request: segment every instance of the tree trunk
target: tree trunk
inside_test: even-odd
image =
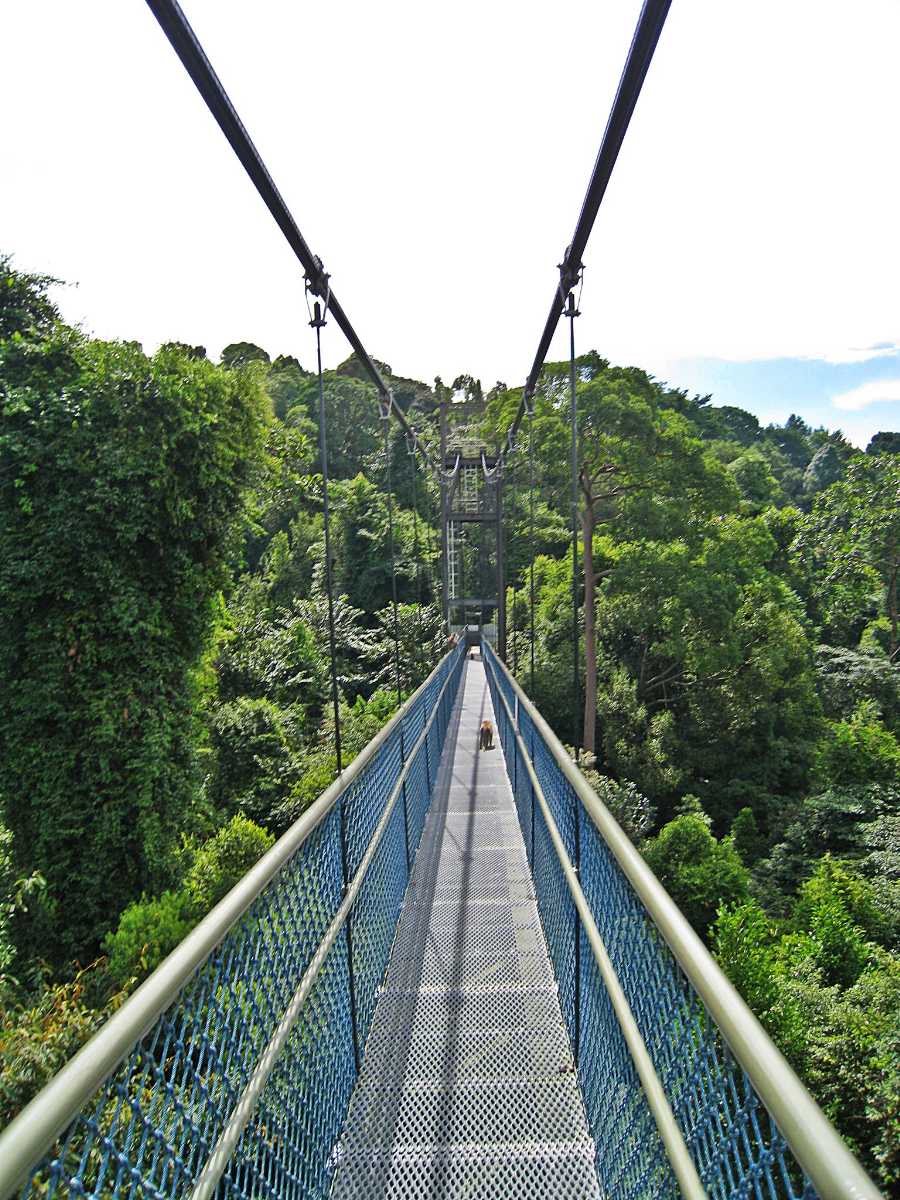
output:
[[[592,497],[586,497],[582,518],[584,573],[585,684],[583,747],[586,754],[595,755],[595,739],[597,708],[597,661],[595,604],[596,578],[593,556],[593,535],[596,522]]]

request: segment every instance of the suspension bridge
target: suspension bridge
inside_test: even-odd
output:
[[[304,269],[318,351],[321,459],[328,572],[327,418],[321,385],[321,333],[328,314],[344,332],[379,394],[389,465],[388,422],[399,421],[415,459],[436,473],[440,488],[444,619],[458,635],[425,681],[348,767],[342,764],[333,620],[330,641],[338,771],[337,779],[0,1135],[0,1197],[292,1198],[500,1198],[788,1200],[874,1200],[880,1195],[505,665],[502,480],[526,420],[557,323],[570,319],[570,388],[573,446],[575,434],[574,290],[581,279],[583,252],[668,11],[668,0],[646,0],[522,401],[499,454],[448,447],[444,422],[438,462],[396,403],[297,227],[180,8],[173,0],[147,1]],[[493,537],[492,579],[465,580],[466,524]],[[489,719],[497,735],[493,749],[479,749],[479,729]],[[573,524],[573,588],[577,587],[577,531]],[[572,653],[577,688],[578,625]]]

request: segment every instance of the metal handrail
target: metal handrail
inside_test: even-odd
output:
[[[636,1069],[665,1150],[685,1200],[707,1200],[707,1193],[702,1184],[683,1136],[618,977],[566,849],[518,726],[518,713],[514,715],[502,690],[497,689],[497,694],[505,710],[535,798],[539,805],[568,887]]]
[[[881,1193],[851,1152],[685,918],[620,826],[581,774],[558,738],[503,662],[490,647],[486,656],[492,668],[501,671],[512,687],[518,703],[524,709],[672,953],[676,961],[703,1002],[735,1058],[779,1128],[793,1154],[823,1200],[884,1200]]]
[[[447,662],[462,649],[458,647],[443,657],[431,673],[371,741],[258,862],[204,918],[0,1134],[0,1196],[5,1200],[23,1185],[31,1169],[161,1015],[272,880],[330,814],[338,800],[373,759]],[[453,676],[449,669],[440,696]],[[365,859],[353,879],[368,865]],[[407,756],[407,764],[413,761],[415,750]],[[433,713],[424,732],[432,726]]]
[[[383,813],[343,899],[312,961],[304,974],[278,1027],[266,1048],[250,1081],[234,1108],[231,1119],[211,1154],[192,1194],[192,1200],[210,1200],[244,1129],[252,1115],[255,1105],[333,944],[342,930],[365,879],[368,869],[377,850],[420,749],[429,735],[445,693],[453,678],[453,671],[448,671],[432,712],[406,759],[400,774],[384,807]]]

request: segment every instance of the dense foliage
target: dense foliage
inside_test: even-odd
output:
[[[585,748],[598,791],[643,849],[648,862],[886,1193],[900,1188],[900,662],[897,627],[900,560],[900,459],[896,434],[879,434],[862,455],[837,434],[812,429],[798,418],[763,429],[752,415],[667,388],[637,369],[615,368],[592,353],[580,359],[577,390],[580,548],[584,571],[577,618],[584,640],[580,695],[572,698],[571,565],[557,529],[568,519],[565,467],[568,412],[567,363],[547,366],[532,421],[538,482],[534,679],[529,657],[529,562],[513,560],[509,598],[513,665],[561,739]],[[487,437],[501,436],[521,395],[498,387],[482,406],[481,426]],[[513,487],[526,487],[526,463],[513,467]],[[529,535],[520,514],[515,531]]]
[[[0,1011],[0,1120],[7,1118],[65,1061],[136,982],[149,973],[334,778],[333,719],[330,711],[315,380],[292,357],[275,358],[251,343],[229,345],[216,365],[202,348],[171,342],[149,358],[137,344],[100,342],[64,324],[49,297],[50,279],[20,273],[4,258],[0,262]],[[340,699],[345,764],[360,750],[431,669],[444,646],[435,598],[434,496],[414,470],[401,436],[392,440],[399,655],[394,651],[389,527],[380,418],[374,393],[350,361],[325,377],[334,424],[330,431]],[[397,394],[408,404],[429,390],[398,379]]]
[[[573,698],[567,365],[546,367],[532,428],[537,485],[532,528],[524,453],[512,456],[505,503],[510,663],[566,744],[579,743],[587,776],[788,1057],[887,1192],[900,1188],[900,660],[898,648],[900,434],[879,433],[863,455],[840,436],[794,418],[764,429],[751,414],[665,387],[637,368],[616,368],[592,352],[578,361],[581,691]],[[23,275],[0,263],[0,1075],[0,1120],[10,1116],[332,781],[336,769],[327,649],[316,380],[297,360],[239,341],[212,364],[204,349],[172,342],[148,358],[136,344],[98,342],[65,325],[47,295],[51,280]],[[360,751],[442,653],[434,482],[417,475],[401,434],[392,430],[393,522],[390,518],[376,396],[353,358],[326,375],[341,726],[345,761]],[[436,401],[448,397],[451,436],[500,441],[520,394],[461,374],[450,388],[391,377],[395,396],[434,445]],[[391,525],[396,573],[398,654],[393,645]],[[532,545],[534,549],[534,676],[530,650]]]

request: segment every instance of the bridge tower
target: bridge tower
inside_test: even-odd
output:
[[[445,617],[451,631],[458,634],[468,626],[474,626],[496,645],[501,656],[505,656],[505,597],[502,516],[502,472],[496,457],[479,445],[464,442],[457,447],[447,447],[442,463],[447,477],[442,484],[442,539],[445,587]]]
[[[454,633],[473,624],[496,645],[501,656],[505,656],[505,595],[503,559],[502,512],[502,479],[496,457],[480,450],[475,454],[466,446],[466,454],[449,452],[445,459],[445,470],[456,472],[447,486],[446,523],[445,539],[447,559],[449,623]]]

